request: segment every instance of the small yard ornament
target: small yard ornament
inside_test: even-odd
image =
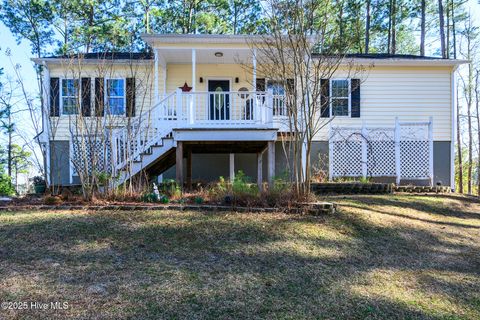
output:
[[[153,185],[153,192],[155,195],[158,201],[160,198],[160,194],[158,188],[158,187],[154,182]]]
[[[182,87],[178,87],[183,91],[181,92],[190,92],[192,88],[193,87],[188,86],[187,82],[186,81]]]

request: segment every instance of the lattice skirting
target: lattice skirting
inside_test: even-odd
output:
[[[396,177],[398,184],[401,179],[408,180],[427,180],[433,181],[433,150],[432,119],[428,122],[401,122],[397,120],[394,128],[369,128],[365,127],[359,128],[331,128],[330,134],[329,147],[330,158],[329,165],[330,178],[341,177]]]

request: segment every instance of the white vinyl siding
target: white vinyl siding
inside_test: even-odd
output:
[[[367,126],[378,127],[393,127],[395,123],[395,117],[399,117],[399,121],[428,121],[429,117],[433,116],[433,132],[435,141],[451,141],[451,112],[452,108],[451,93],[451,67],[374,67],[364,75],[359,75],[354,77],[361,79],[361,100],[360,104],[361,112],[361,118],[337,117],[331,122],[333,126],[361,126],[363,121]],[[327,140],[328,132],[328,125],[316,136],[316,140]]]

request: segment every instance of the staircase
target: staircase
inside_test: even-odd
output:
[[[161,172],[166,170],[174,164],[175,144],[172,134],[172,130],[177,121],[177,95],[173,93],[164,98],[148,111],[144,112],[137,118],[132,118],[131,122],[120,128],[113,129],[111,134],[113,170],[116,178],[116,184],[120,185],[143,170],[155,166],[156,171]]]
[[[274,118],[285,117],[285,104],[282,96],[274,96],[271,91],[265,92],[192,92],[184,93],[178,90],[166,96],[150,109],[133,118],[129,118],[129,123],[122,127],[109,130],[111,136],[106,140],[111,141],[111,156],[113,164],[113,173],[116,178],[116,184],[120,185],[143,170],[151,169],[159,174],[175,164],[175,153],[176,143],[173,136],[173,129],[190,128],[207,128],[211,129],[220,128],[271,128],[274,122]]]

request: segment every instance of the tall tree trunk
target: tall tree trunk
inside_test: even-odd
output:
[[[391,22],[392,27],[391,36],[391,41],[392,43],[391,48],[392,54],[396,54],[396,13],[397,9],[396,0],[392,0],[392,5],[393,3],[392,10],[392,19],[391,17],[392,23]]]
[[[390,55],[391,51],[391,44],[392,26],[392,6],[393,0],[389,0],[389,4],[388,21],[388,26],[387,47],[387,51]]]
[[[442,58],[447,58],[446,51],[445,35],[444,10],[442,0],[438,0],[439,17],[440,31],[440,36],[441,48]]]
[[[451,6],[449,5],[451,0],[447,0],[446,5],[446,58],[449,58],[450,56],[450,10]]]
[[[12,111],[11,108],[8,112],[8,157],[7,162],[8,169],[7,167],[9,177],[12,178],[12,137],[13,131],[11,126],[12,124],[11,117],[11,113]]]
[[[463,165],[462,146],[461,139],[460,116],[460,107],[458,91],[458,86],[456,89],[457,102],[456,111],[456,118],[457,142],[458,164],[457,162],[458,168],[458,177],[459,185],[458,192],[463,193]],[[456,35],[455,14],[453,0],[451,3],[452,11],[452,24],[453,46],[453,58],[456,59],[457,57]]]
[[[464,193],[463,186],[463,161],[462,146],[460,122],[460,104],[458,92],[458,88],[456,89],[457,93],[456,110],[457,115],[456,119],[457,133],[457,157],[458,164],[457,162],[458,170],[458,192],[462,194]]]
[[[478,151],[477,158],[477,195],[480,196],[480,100],[479,102],[480,96],[480,70],[476,70],[475,83],[475,107],[476,111],[477,129],[477,147]]]
[[[473,67],[471,62],[468,67],[468,72],[467,93],[467,109],[468,131],[468,157],[467,180],[467,190],[468,194],[472,194],[472,178],[473,156],[473,142],[472,137],[473,139],[472,126],[472,115],[471,111],[473,100],[472,102],[473,94],[472,92],[473,88]],[[470,56],[470,43],[469,45],[469,58]]]
[[[371,17],[370,14],[370,10],[371,0],[367,0],[366,3],[366,18],[365,37],[365,53],[368,54],[369,52],[370,33],[370,21]]]
[[[421,26],[420,45],[420,55],[423,56],[425,55],[425,43],[426,23],[426,0],[422,0],[421,3]]]
[[[453,0],[450,2],[451,6],[452,18],[451,16],[452,22],[452,28],[453,46],[453,57],[455,60],[457,56],[456,37],[456,29],[455,22],[456,18],[455,15],[455,9],[454,2]]]

